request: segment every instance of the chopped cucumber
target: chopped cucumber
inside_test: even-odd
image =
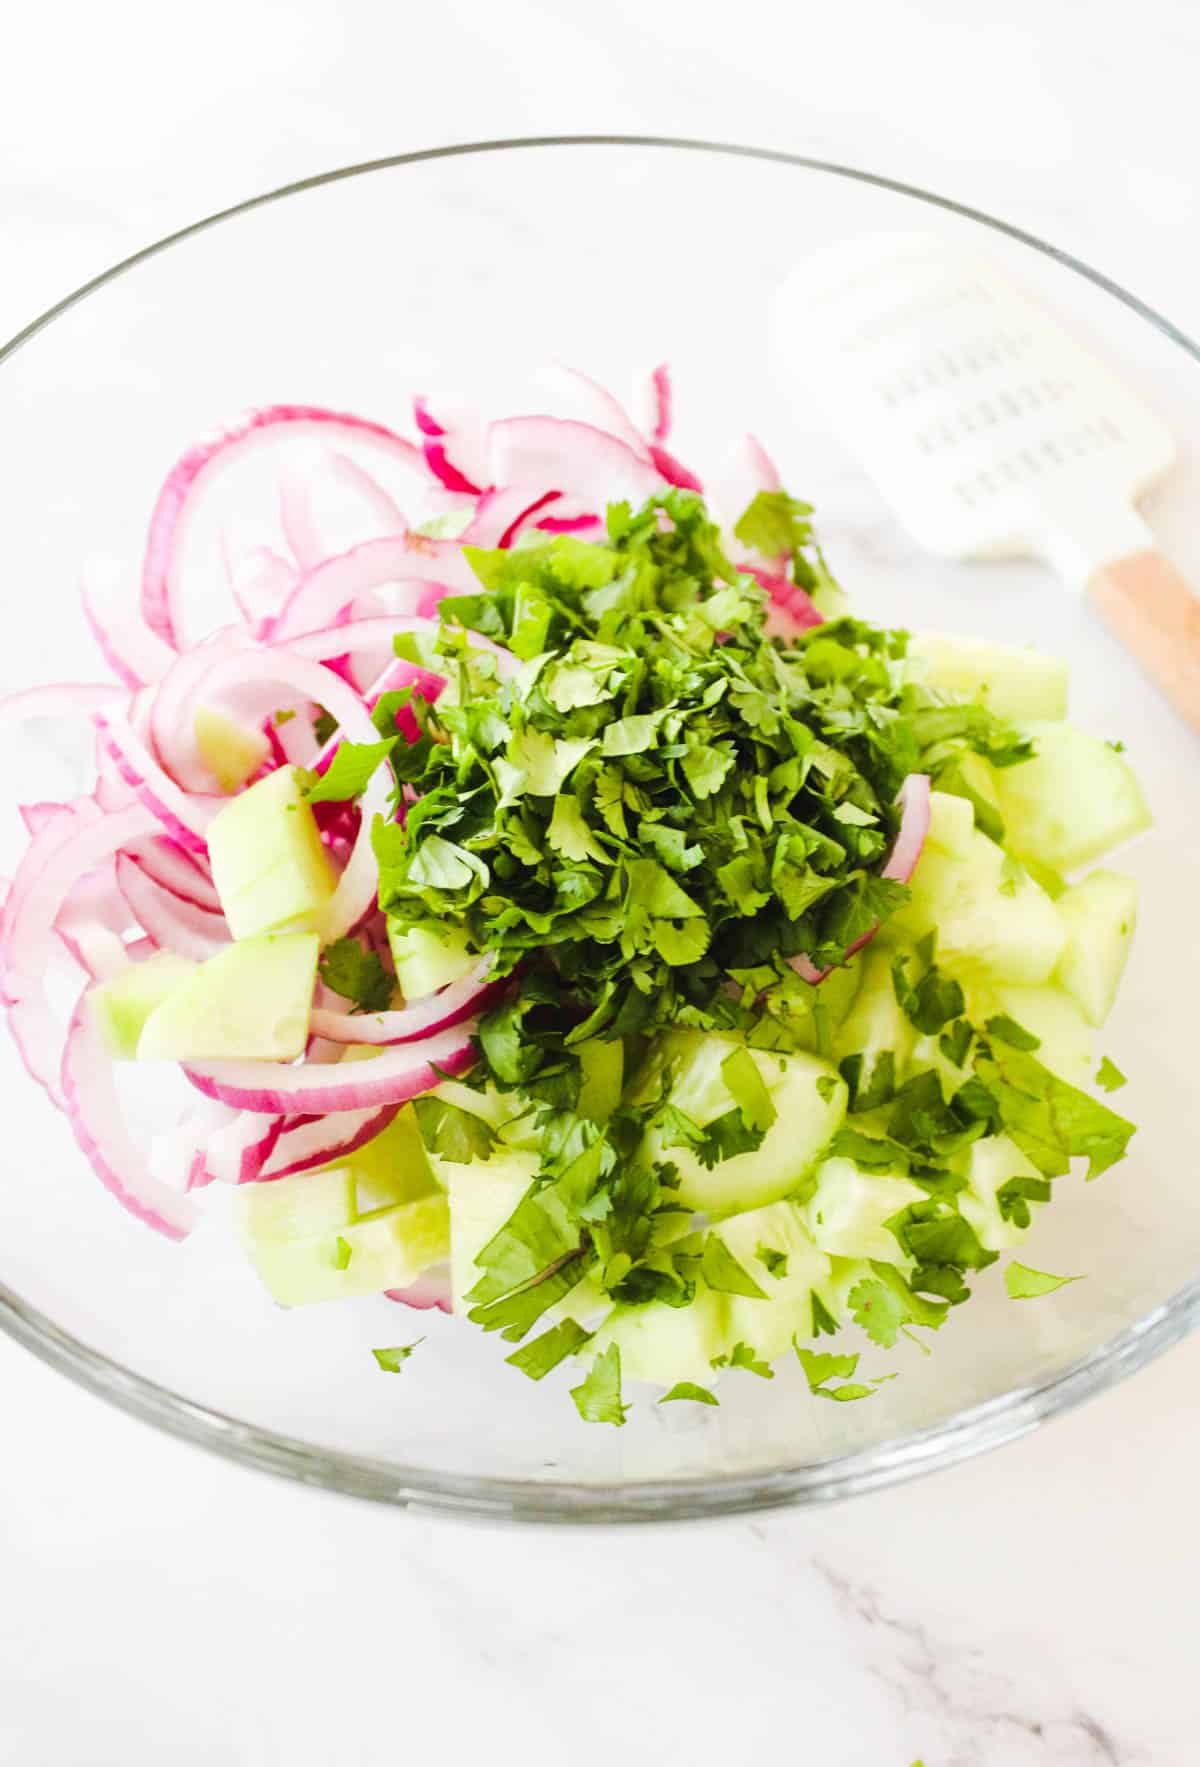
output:
[[[1033,988],[1002,986],[991,990],[991,1002],[984,1008],[974,1005],[975,1021],[982,1024],[990,1013],[1005,1014],[1038,1039],[1040,1045],[1034,1053],[1041,1063],[1071,1085],[1085,1089],[1090,1086],[1094,1070],[1091,1029],[1077,1002],[1058,986],[1044,986]]]
[[[911,901],[884,925],[885,938],[915,941],[929,933],[936,932],[938,961],[954,972],[982,975],[1017,984],[1036,985],[1050,978],[1067,939],[1053,901],[1020,864],[1010,858],[993,842],[976,830],[965,856],[954,856],[927,844],[913,876]]]
[[[646,1134],[646,1151],[651,1161],[673,1162],[681,1176],[677,1199],[688,1207],[718,1215],[736,1213],[777,1200],[796,1188],[840,1126],[846,1110],[846,1086],[829,1064],[805,1052],[788,1055],[752,1049],[751,1055],[776,1114],[756,1151],[736,1154],[706,1168],[690,1146],[668,1146],[660,1126],[652,1126]],[[673,1074],[669,1102],[702,1129],[739,1107],[722,1074],[722,1063],[743,1044],[730,1036],[681,1029],[661,1038],[647,1071],[638,1082],[638,1091],[651,1096],[666,1068]]]
[[[356,1218],[356,1184],[354,1171],[348,1163],[240,1187],[238,1194],[242,1231],[252,1246],[283,1245],[340,1230]]]
[[[388,936],[398,984],[405,999],[412,1001],[422,999],[439,989],[461,979],[479,962],[479,955],[470,949],[467,931],[463,928],[430,922],[411,925],[389,918]]]
[[[959,1194],[959,1208],[962,1216],[975,1231],[982,1245],[989,1250],[998,1252],[1021,1245],[1028,1231],[1002,1215],[997,1198],[1001,1186],[1015,1178],[1038,1180],[1041,1175],[1016,1145],[1005,1135],[984,1138],[972,1146],[967,1174],[967,1188]],[[1026,1198],[1032,1215],[1043,1204]]]
[[[620,1350],[622,1378],[671,1385],[683,1379],[709,1386],[713,1378],[712,1360],[726,1353],[729,1344],[728,1297],[699,1284],[693,1301],[685,1307],[674,1308],[660,1301],[637,1306],[617,1305],[600,1325],[588,1349],[600,1353],[615,1343]]]
[[[138,1042],[148,1018],[197,968],[195,962],[167,951],[160,951],[142,962],[133,964],[109,981],[97,985],[88,992],[88,1003],[91,1017],[112,1059],[131,1060],[136,1056]]]
[[[429,1163],[438,1182],[447,1190],[450,1207],[450,1252],[452,1299],[455,1312],[470,1310],[464,1296],[478,1281],[482,1273],[475,1263],[476,1257],[502,1227],[526,1193],[541,1163],[538,1153],[497,1149],[487,1161],[451,1162],[432,1155]]]
[[[727,1354],[740,1342],[750,1345],[761,1358],[769,1361],[787,1351],[795,1334],[807,1339],[811,1332],[812,1290],[827,1291],[832,1275],[830,1258],[816,1247],[806,1229],[801,1212],[794,1203],[785,1201],[728,1218],[714,1230],[767,1297],[763,1300],[735,1294],[727,1295]],[[787,1260],[773,1275],[769,1266],[776,1260],[759,1256],[761,1252],[780,1254]]]
[[[209,826],[206,836],[214,880],[232,936],[238,940],[277,930],[320,931],[325,907],[335,891],[336,875],[323,845],[311,807],[304,798],[301,778],[294,766],[281,767],[225,805]]]
[[[1151,818],[1140,787],[1125,759],[1104,741],[1063,723],[1030,722],[1022,730],[1036,743],[1036,757],[995,773],[1007,842],[1013,853],[1066,873],[1089,863],[1150,826]]]
[[[862,977],[854,1005],[834,1037],[834,1053],[837,1061],[860,1053],[863,1057],[863,1083],[868,1084],[877,1059],[890,1051],[894,1064],[894,1076],[897,1084],[903,1079],[914,1047],[916,1032],[898,1004],[892,978],[893,950],[879,944],[872,944],[857,961]]]
[[[927,840],[953,856],[969,858],[971,849],[971,838],[976,824],[971,802],[964,797],[935,790],[930,793],[930,822]]]
[[[238,1195],[242,1233],[260,1278],[280,1305],[294,1306],[406,1286],[432,1264],[445,1260],[450,1248],[448,1203],[434,1181],[411,1107],[405,1107],[381,1134],[336,1164],[242,1187]]]
[[[1057,969],[1057,978],[1093,1026],[1103,1025],[1112,1007],[1126,963],[1136,927],[1138,896],[1135,880],[1110,870],[1097,869],[1063,892],[1056,905],[1069,935]]]
[[[577,1106],[577,1114],[592,1121],[603,1122],[613,1115],[620,1102],[623,1082],[624,1050],[620,1039],[607,1040],[592,1038],[580,1044],[576,1051],[581,1064],[582,1078]]]
[[[927,1193],[909,1179],[895,1174],[863,1173],[850,1158],[837,1157],[825,1161],[816,1172],[816,1186],[811,1197],[799,1207],[800,1217],[811,1239],[820,1250],[843,1258],[870,1259],[894,1264],[907,1271],[912,1266],[894,1234],[883,1223],[911,1204],[925,1199]]]
[[[263,731],[250,729],[236,723],[215,709],[202,706],[196,712],[194,722],[195,741],[200,758],[215,778],[223,792],[238,792],[266,762],[270,754],[270,744]]]
[[[983,704],[998,716],[1007,720],[1061,719],[1066,717],[1068,672],[1065,661],[1030,649],[936,633],[914,635],[908,643],[907,665],[910,678],[955,699]]]
[[[446,1199],[440,1191],[414,1201],[393,1206],[315,1234],[278,1243],[260,1240],[252,1241],[249,1251],[261,1279],[277,1302],[287,1307],[376,1293],[386,1288],[405,1288],[432,1264],[443,1261],[449,1250],[449,1213]]]
[[[421,1137],[414,1108],[409,1104],[401,1109],[381,1133],[347,1156],[354,1170],[356,1214],[360,1216],[403,1202],[412,1201],[436,1191],[439,1187]]]
[[[293,1060],[305,1050],[320,945],[314,933],[267,935],[234,944],[193,970],[148,1017],[137,1046],[137,1059],[191,1061],[231,1059]]]

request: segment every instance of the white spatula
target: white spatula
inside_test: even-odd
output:
[[[858,237],[815,254],[798,267],[780,293],[775,331],[779,357],[827,406],[830,419],[915,538],[935,554],[963,558],[1039,555],[1073,588],[1082,590],[1111,630],[1195,729],[1200,730],[1200,602],[1160,552],[1135,503],[1175,460],[1174,443],[1164,426],[1110,371],[986,259],[932,235]]]

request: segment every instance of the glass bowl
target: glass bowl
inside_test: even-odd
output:
[[[1096,1184],[1064,1179],[1027,1245],[1029,1263],[1087,1277],[1038,1302],[1010,1303],[995,1266],[923,1358],[912,1345],[895,1354],[902,1375],[861,1405],[816,1404],[794,1365],[769,1383],[736,1373],[723,1383],[721,1409],[637,1403],[624,1430],[584,1426],[554,1378],[538,1386],[499,1366],[502,1346],[440,1313],[406,1314],[384,1298],[286,1312],[273,1308],[217,1224],[179,1248],[158,1240],[118,1210],[85,1169],[65,1125],[0,1043],[8,1147],[0,1193],[0,1326],[54,1366],[127,1410],[220,1453],[312,1483],[391,1502],[547,1521],[681,1517],[836,1497],[894,1482],[1010,1439],[1133,1371],[1191,1328],[1200,1310],[1200,1097],[1186,1012],[1200,985],[1197,745],[1080,605],[1032,564],[953,565],[919,553],[857,470],[773,371],[766,320],[773,291],[801,251],[865,229],[935,229],[983,246],[1142,388],[1179,437],[1181,460],[1147,510],[1166,550],[1200,582],[1200,362],[1195,345],[1141,302],[1047,244],[964,207],[865,173],[778,153],[684,141],[590,139],[483,143],[418,153],[331,173],[251,201],[162,240],[69,296],[0,351],[0,429],[8,615],[0,687],[98,676],[75,596],[81,562],[96,552],[135,561],[153,491],[186,443],[245,406],[292,400],[355,410],[404,428],[412,392],[463,394],[484,411],[528,410],[535,373],[548,357],[576,364],[620,391],[664,357],[675,369],[679,453],[702,468],[751,427],[780,458],[788,487],[814,502],[830,561],[858,607],[877,620],[1035,642],[1072,660],[1073,717],[1102,736],[1126,741],[1156,815],[1156,829],[1121,858],[1143,886],[1142,925],[1121,1000],[1099,1046],[1131,1076],[1119,1105],[1141,1125],[1127,1161]],[[40,726],[10,749],[2,870],[18,850],[15,801],[77,789],[79,763],[66,733]],[[379,1375],[371,1346],[426,1337],[399,1380]]]

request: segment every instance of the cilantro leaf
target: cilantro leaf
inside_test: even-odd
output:
[[[415,1113],[422,1141],[427,1151],[451,1163],[465,1164],[477,1159],[487,1161],[496,1145],[496,1134],[490,1124],[481,1117],[446,1100],[428,1094],[414,1099],[412,1107]]]
[[[1036,1298],[1055,1291],[1065,1285],[1082,1279],[1075,1276],[1062,1277],[1035,1270],[1013,1259],[1005,1268],[1005,1284],[1009,1296],[1014,1299]]]
[[[1127,1082],[1127,1078],[1111,1059],[1106,1056],[1102,1059],[1095,1077],[1095,1083],[1101,1087],[1106,1093],[1110,1093],[1123,1087]]]
[[[419,1345],[426,1340],[422,1338],[407,1346],[396,1346],[372,1349],[371,1353],[380,1369],[390,1373],[401,1373],[405,1363]]]
[[[900,1329],[911,1320],[912,1315],[905,1299],[878,1279],[865,1279],[854,1286],[847,1297],[853,1319],[879,1347],[890,1348],[895,1345]]]
[[[735,1294],[757,1299],[767,1299],[766,1294],[729,1250],[724,1241],[713,1232],[705,1238],[701,1260],[701,1273],[708,1287],[718,1292]]]
[[[717,1369],[725,1367],[743,1370],[763,1379],[774,1379],[774,1371],[767,1362],[759,1359],[752,1347],[743,1342],[738,1342],[730,1352],[712,1359],[711,1366]]]
[[[386,1011],[390,1004],[395,987],[395,979],[375,952],[365,948],[354,936],[347,936],[326,947],[320,958],[319,972],[322,982],[335,993],[353,1002],[355,1007],[365,1012],[378,1013]]]
[[[607,1423],[619,1427],[624,1425],[629,1407],[622,1403],[620,1354],[618,1345],[612,1344],[593,1361],[591,1369],[582,1383],[569,1390],[580,1416],[587,1422]]]
[[[761,1244],[756,1249],[756,1258],[763,1263],[769,1275],[777,1279],[786,1278],[788,1269],[788,1254]]]
[[[829,1311],[814,1289],[810,1295],[812,1326],[811,1334],[815,1339],[822,1335],[835,1335],[840,1328],[839,1323]]]
[[[992,1046],[991,1056],[976,1059],[976,1074],[995,1100],[997,1111],[1006,1131],[1046,1178],[1066,1173],[1071,1157],[1082,1156],[1089,1160],[1088,1179],[1094,1179],[1123,1157],[1136,1126],[1096,1100],[1051,1073],[1029,1053],[1002,1044]]]
[[[1001,1041],[1018,1050],[1031,1051],[1040,1047],[1040,1039],[1025,1029],[1007,1014],[1000,1014],[988,1018],[985,1022],[984,1029],[988,1036]]]
[[[348,1268],[352,1257],[352,1246],[340,1234],[335,1240],[334,1265],[339,1271]]]
[[[395,738],[374,743],[362,744],[344,741],[338,745],[328,769],[322,774],[313,776],[305,788],[304,795],[309,802],[347,801],[360,796],[381,764],[390,756],[396,744]]]
[[[568,1356],[576,1353],[592,1336],[572,1319],[566,1319],[508,1356],[505,1360],[535,1381],[540,1380]]]
[[[688,1381],[682,1381],[677,1383],[659,1399],[658,1403],[663,1404],[674,1401],[690,1401],[710,1406],[719,1406],[719,1400],[709,1389]]]

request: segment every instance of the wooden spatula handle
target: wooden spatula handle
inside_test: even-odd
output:
[[[1154,681],[1192,728],[1200,732],[1200,602],[1176,568],[1157,551],[1149,549],[1132,553],[1097,570],[1086,585],[1089,599],[1112,633]]]

